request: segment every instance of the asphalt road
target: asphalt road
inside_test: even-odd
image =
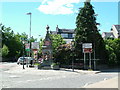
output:
[[[25,66],[25,70],[23,70],[21,65],[17,65],[16,63],[0,63],[0,77],[1,75],[0,81],[3,81],[0,84],[1,88],[78,88],[86,86],[90,84],[94,83],[108,79],[118,76],[118,72],[102,72],[97,74],[89,73],[77,72],[73,72],[70,70],[67,71],[63,70],[39,70],[35,68],[26,68]]]

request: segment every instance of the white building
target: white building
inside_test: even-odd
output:
[[[51,34],[59,34],[63,37],[67,44],[71,42],[75,35],[74,30],[75,29],[60,29],[58,26],[57,24],[56,31],[51,31]]]
[[[112,38],[119,38],[120,36],[120,25],[113,25],[110,32],[104,32],[102,33],[102,37],[103,39]]]

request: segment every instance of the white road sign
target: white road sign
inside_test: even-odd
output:
[[[39,42],[32,42],[32,49],[39,49]]]
[[[92,48],[92,43],[83,43],[82,46],[82,48]]]

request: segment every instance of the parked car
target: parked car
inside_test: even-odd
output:
[[[30,57],[19,57],[17,63],[17,64],[21,64],[22,65],[23,64],[23,60],[24,60],[24,64],[29,64],[34,61],[34,58]]]

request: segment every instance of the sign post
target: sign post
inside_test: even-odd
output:
[[[84,70],[86,68],[85,65],[86,64],[85,59],[85,52],[84,55]]]
[[[32,42],[32,50],[34,53],[34,57],[37,61],[38,57],[38,52],[39,46],[39,42]]]
[[[85,54],[88,53],[89,53],[89,60],[90,58],[89,63],[89,69],[91,69],[91,59],[92,47],[92,43],[83,43],[82,48],[83,48],[84,58],[84,70],[85,68],[85,63],[86,65],[85,58]]]

